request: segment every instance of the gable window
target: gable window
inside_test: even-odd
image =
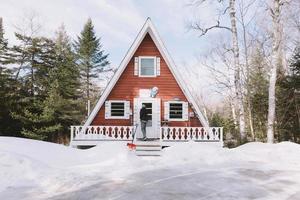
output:
[[[164,110],[165,116],[164,118],[169,121],[187,121],[188,119],[188,102],[180,101],[167,101],[169,102],[165,102],[164,106]]]
[[[129,101],[117,100],[111,100],[105,102],[105,119],[129,119],[130,102]]]
[[[156,57],[146,56],[143,56],[139,57],[139,76],[142,77],[155,77],[156,75]]]

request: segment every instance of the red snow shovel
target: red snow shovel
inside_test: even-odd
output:
[[[127,143],[127,147],[131,150],[134,150],[136,147],[137,146],[133,143],[135,135],[138,125],[137,123],[135,126],[135,129],[132,136],[133,138],[131,142],[132,143]]]

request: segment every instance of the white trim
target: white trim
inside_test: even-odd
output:
[[[84,125],[85,126],[90,125],[108,96],[112,89],[115,85],[125,69],[130,60],[133,58],[135,52],[141,43],[147,33],[149,33],[155,44],[159,50],[173,75],[178,83],[183,92],[187,99],[195,109],[199,119],[203,127],[209,127],[208,122],[204,116],[201,112],[200,107],[196,103],[192,95],[181,77],[177,68],[175,64],[164,45],[159,35],[150,18],[148,18],[129,49],[127,52],[115,74],[110,81],[98,101],[92,112],[89,116]]]
[[[160,76],[160,57],[156,57],[156,76]]]
[[[183,113],[184,115],[184,111],[183,108],[184,110],[184,105],[185,101],[167,101],[168,103],[169,108],[168,110],[169,112],[167,113],[168,117],[168,121],[189,121],[185,119],[184,118]],[[170,108],[170,104],[174,104],[172,103],[180,103],[182,106],[182,117],[181,119],[177,118],[173,119],[175,118],[170,118],[170,110],[171,112]]]
[[[139,57],[138,68],[138,73],[139,77],[157,77],[157,68],[156,68],[157,66],[156,61],[156,57],[154,56],[139,56],[138,59]],[[141,59],[152,59],[154,60],[153,64],[154,62],[154,74],[152,75],[141,75]]]
[[[110,115],[105,117],[105,119],[128,119],[128,117],[126,115],[126,102],[128,101],[124,100],[107,100],[107,101],[110,105],[110,110],[111,108],[111,103],[124,103],[124,116],[111,116],[111,109],[110,111]]]

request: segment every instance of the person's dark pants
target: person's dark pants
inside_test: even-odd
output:
[[[144,138],[146,138],[146,127],[147,121],[141,120],[141,130]]]

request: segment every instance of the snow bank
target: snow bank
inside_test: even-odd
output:
[[[92,184],[99,180],[95,178],[95,174],[107,171],[114,170],[114,168],[121,167],[116,164],[123,165],[122,160],[128,160],[127,157],[128,153],[127,148],[124,144],[116,143],[105,143],[102,145],[91,149],[83,150],[73,148],[62,145],[40,141],[10,137],[0,137],[0,199],[5,199],[7,198],[1,198],[1,192],[11,188],[20,188],[27,187],[29,193],[39,190],[46,196],[52,193],[59,193],[59,191],[68,191]],[[90,180],[85,183],[84,179]]]
[[[258,142],[251,142],[253,143],[248,143],[236,148],[230,150],[230,155],[229,159],[240,162],[242,161],[247,162],[251,162],[264,163],[271,167],[279,169],[299,169],[300,165],[300,145],[290,142],[283,142],[275,144],[262,143]]]
[[[20,138],[8,137],[0,137],[0,151],[10,152],[18,155],[31,158],[31,159],[36,160],[52,167],[56,167],[60,168],[65,167],[72,167],[83,164],[91,164],[106,161],[110,159],[115,156],[121,156],[127,153],[127,149],[124,144],[116,143],[103,143],[103,145],[94,148],[83,150],[77,149],[62,145],[58,144],[40,141]]]
[[[163,169],[168,169],[174,167],[205,169],[211,168],[222,169],[231,169],[244,167],[248,168],[257,167],[264,170],[284,170],[288,171],[300,169],[300,145],[289,142],[284,142],[277,144],[249,143],[234,149],[222,148],[207,144],[192,142],[174,144],[170,147],[163,149],[162,157],[136,157],[133,151],[129,151],[125,143],[119,142],[106,142],[99,146],[86,150],[82,150],[51,143],[27,139],[8,137],[0,137],[0,199],[8,199],[16,188],[26,188],[26,193],[29,197],[38,192],[40,197],[48,197],[52,195],[66,192],[76,190],[82,187],[104,180],[112,179],[116,180],[134,173],[152,170]]]

